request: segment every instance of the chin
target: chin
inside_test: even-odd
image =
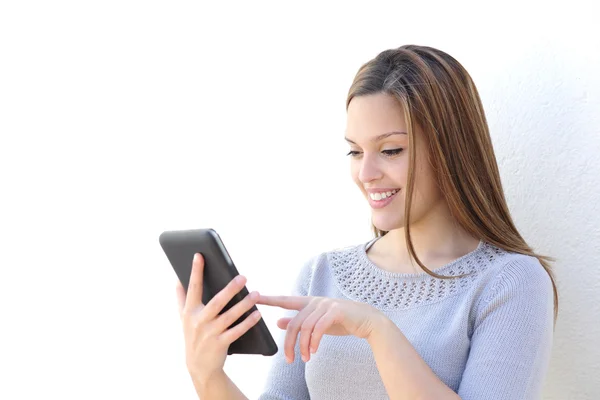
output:
[[[378,229],[382,231],[388,231],[388,232],[393,230],[402,228],[403,226],[402,220],[399,216],[391,219],[389,215],[372,215],[371,221],[374,226]]]

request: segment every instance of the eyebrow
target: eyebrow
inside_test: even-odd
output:
[[[377,137],[371,139],[371,142],[377,142],[384,139],[394,135],[402,134],[407,135],[407,133],[403,131],[393,131],[391,132],[386,133],[376,136]],[[346,137],[345,136],[345,140],[350,143],[355,144],[357,144],[355,142]]]

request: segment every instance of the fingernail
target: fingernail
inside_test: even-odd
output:
[[[307,362],[307,357],[304,355],[302,355],[302,358],[303,362]]]
[[[194,262],[197,261],[198,257],[198,253],[195,253],[193,259]]]
[[[290,357],[286,356],[286,361],[288,364],[292,362]]]

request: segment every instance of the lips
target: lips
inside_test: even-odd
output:
[[[400,189],[394,189],[384,192],[376,191],[378,192],[369,192],[367,198],[370,205],[373,209],[380,209],[387,206],[389,204],[394,200],[396,196],[400,191]],[[381,193],[385,193],[385,198],[383,194]],[[387,194],[390,193],[390,196]]]

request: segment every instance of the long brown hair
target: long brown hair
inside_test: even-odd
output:
[[[385,50],[360,67],[349,90],[346,103],[346,110],[354,97],[382,93],[394,96],[403,108],[410,143],[415,144],[414,130],[417,126],[428,143],[430,158],[438,183],[453,216],[462,228],[475,237],[508,251],[536,257],[549,275],[552,282],[554,297],[554,321],[558,316],[558,294],[555,278],[550,265],[556,259],[536,254],[519,233],[513,221],[506,202],[486,118],[478,92],[469,74],[457,60],[443,51],[428,46],[405,45],[398,48]],[[409,253],[428,274],[441,279],[456,278],[439,275],[430,270],[418,259],[411,239],[409,221],[415,180],[414,173],[416,153],[412,144],[409,148],[409,165],[404,224],[406,243]],[[373,224],[372,228],[376,237],[386,235],[388,231],[380,231]]]

